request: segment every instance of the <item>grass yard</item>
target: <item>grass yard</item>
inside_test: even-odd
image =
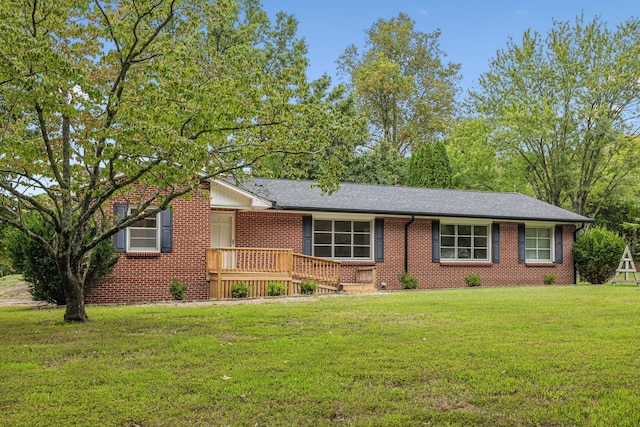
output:
[[[395,293],[369,296],[341,296],[289,301],[280,299],[260,304],[219,304],[196,306],[89,307],[89,324],[62,324],[62,310],[36,310],[25,307],[0,307],[0,426],[175,426],[198,425],[267,426],[378,425],[383,426],[440,425],[501,426],[635,426],[640,425],[640,292],[636,286],[576,286],[473,289]]]

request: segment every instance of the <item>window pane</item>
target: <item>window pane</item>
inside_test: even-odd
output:
[[[331,244],[331,236],[333,236],[329,233],[314,233],[314,242],[317,244]]]
[[[550,229],[548,228],[539,228],[538,231],[538,237],[547,238],[551,237],[550,236]]]
[[[455,226],[453,225],[441,225],[441,235],[454,235],[455,233]]]
[[[538,248],[545,249],[550,249],[551,247],[551,240],[549,239],[539,239],[538,242]]]
[[[441,245],[443,246],[447,246],[451,247],[455,246],[455,237],[451,236],[443,236],[441,239]]]
[[[157,215],[152,215],[152,216],[138,220],[128,228],[127,236],[128,240],[128,248],[134,251],[145,250],[156,251],[159,249],[158,238],[158,230]],[[129,210],[129,214],[134,213],[136,208],[131,207]],[[151,209],[147,209],[144,213],[148,213]]]
[[[526,250],[526,259],[537,260],[537,252],[534,250]]]
[[[354,257],[363,258],[369,258],[370,256],[370,247],[359,246],[355,246],[357,247],[354,247]]]
[[[143,238],[133,238],[133,236],[130,240],[130,247],[138,249],[140,248],[155,249],[156,249],[156,240],[155,238],[151,239]]]
[[[315,220],[314,223],[314,230],[317,231],[332,231],[332,225],[331,221],[327,220]]]
[[[354,240],[354,244],[359,245],[369,245],[370,243],[370,235],[368,234],[357,234],[353,236]]]
[[[351,232],[351,222],[349,221],[335,221],[334,224],[335,229],[333,230],[336,232]]]
[[[526,249],[534,249],[537,247],[537,243],[536,239],[532,239],[528,238],[526,240]]]
[[[487,250],[485,249],[475,249],[474,252],[474,259],[487,259]]]
[[[314,246],[314,256],[319,257],[331,257],[331,247],[329,246]]]
[[[370,231],[370,227],[371,223],[369,222],[365,222],[357,221],[353,223],[353,231],[356,232],[360,232],[369,233]]]
[[[335,235],[335,244],[351,245],[351,234],[337,233]]]
[[[156,228],[156,216],[152,216],[152,217],[142,219],[133,223],[131,227],[154,228]]]
[[[470,259],[471,257],[471,253],[470,249],[462,248],[458,248],[457,255],[458,253],[458,259]]]
[[[471,238],[469,237],[459,237],[458,240],[458,246],[464,248],[470,248],[471,246]]]
[[[471,226],[467,225],[459,225],[458,228],[458,233],[459,235],[470,236],[471,234]]]
[[[534,238],[537,237],[537,229],[535,228],[531,228],[527,227],[525,231],[525,235],[527,238],[532,237]]]
[[[157,233],[156,229],[139,228],[135,229],[134,228],[130,229],[130,234],[131,240],[136,239],[146,239],[144,238],[156,240],[156,237]]]
[[[486,248],[487,246],[487,238],[485,237],[475,237],[474,240],[474,246],[477,247],[482,248]]]
[[[551,255],[549,250],[539,250],[538,253],[538,259],[541,260],[545,260],[549,261],[551,259]]]
[[[488,227],[486,226],[474,226],[474,234],[476,235],[483,236],[487,236],[488,234]]]
[[[441,258],[444,259],[454,259],[455,251],[455,249],[453,248],[441,248]]]
[[[314,220],[314,252],[315,256],[324,257],[347,258],[370,258],[372,254],[371,242],[372,222],[368,221],[332,220]]]
[[[349,246],[336,246],[335,249],[335,257],[346,258],[351,257],[351,247]]]

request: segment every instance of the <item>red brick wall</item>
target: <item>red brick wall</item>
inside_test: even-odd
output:
[[[111,279],[89,290],[86,299],[91,303],[151,301],[168,300],[172,298],[168,290],[169,283],[173,277],[188,283],[187,299],[205,299],[209,297],[209,288],[205,273],[205,249],[209,247],[210,239],[209,207],[206,198],[201,194],[194,194],[191,200],[179,199],[174,201],[173,253],[142,257],[131,254],[122,254]],[[453,288],[466,286],[464,278],[471,273],[480,274],[483,286],[541,285],[545,274],[556,274],[558,284],[573,284],[573,261],[571,253],[571,244],[575,227],[571,225],[564,225],[563,246],[564,263],[558,265],[551,263],[536,266],[517,263],[517,223],[501,222],[500,263],[431,263],[431,220],[417,219],[409,226],[409,273],[416,276],[421,289]],[[302,214],[276,211],[236,211],[235,230],[236,247],[292,248],[295,253],[302,253]],[[346,283],[354,282],[356,269],[364,265],[377,265],[377,286],[384,282],[388,289],[402,289],[398,276],[404,269],[404,228],[409,218],[384,218],[384,243],[385,247],[384,262],[344,262],[341,271],[341,282]]]
[[[418,219],[409,227],[409,256],[408,271],[417,278],[421,289],[453,288],[466,286],[465,277],[473,273],[480,274],[482,286],[542,285],[545,274],[555,274],[558,284],[573,284],[573,262],[571,250],[575,226],[566,224],[563,228],[563,264],[548,263],[535,265],[518,263],[518,240],[516,223],[500,223],[500,263],[482,262],[455,263],[451,262],[432,263],[431,231],[432,220]],[[389,289],[402,289],[398,276],[404,269],[404,226],[409,219],[385,218],[385,262],[377,264],[378,287],[384,281]]]
[[[236,247],[249,247],[283,249],[293,249],[294,253],[302,253],[302,214],[268,211],[238,211],[236,215]]]
[[[574,226],[564,225],[563,248],[564,264],[528,265],[518,263],[517,244],[517,223],[501,223],[500,263],[494,264],[489,262],[460,264],[448,263],[432,263],[431,228],[431,220],[417,219],[409,227],[409,273],[417,276],[420,289],[453,288],[466,286],[465,277],[473,273],[480,274],[483,286],[492,286],[537,285],[543,283],[543,275],[552,273],[557,275],[557,284],[573,284],[573,262],[571,252]],[[302,214],[268,211],[264,212],[238,212],[236,216],[236,245],[240,247],[291,248],[298,253],[302,251]],[[385,218],[384,244],[385,248],[384,263],[343,261],[341,269],[341,282],[346,283],[354,282],[357,268],[363,266],[377,265],[377,287],[386,282],[388,289],[402,289],[398,277],[404,270],[404,227],[409,218]]]
[[[173,253],[158,253],[138,255],[132,253],[122,254],[109,280],[94,286],[87,291],[85,300],[89,303],[115,303],[172,300],[173,296],[169,292],[169,284],[173,277],[188,284],[186,299],[209,299],[209,285],[206,280],[205,267],[205,250],[210,246],[210,211],[207,196],[196,191],[189,199],[179,198],[172,201],[173,213]],[[122,200],[117,200],[113,203],[126,203]]]

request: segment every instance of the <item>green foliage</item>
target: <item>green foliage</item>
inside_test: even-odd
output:
[[[50,302],[61,305],[66,304],[66,298],[56,261],[40,242],[19,230],[15,229],[8,234],[6,241],[8,251],[15,269],[21,273],[28,284],[29,290],[34,300]],[[112,271],[118,259],[114,254],[114,248],[110,241],[102,241],[91,253],[86,269],[85,286],[89,286],[102,280]],[[47,222],[37,212],[32,212],[23,216],[23,224],[31,232],[52,245],[56,234],[52,226]],[[95,232],[93,228],[86,236],[87,240],[91,239]]]
[[[371,149],[356,154],[353,158],[348,161],[344,172],[341,177],[341,182],[349,182],[388,185],[402,185],[406,183],[408,170],[408,159],[402,156],[392,144],[388,142],[382,141]]]
[[[13,274],[15,273],[9,252],[7,247],[6,240],[8,237],[9,230],[7,228],[4,224],[0,222],[0,277]]]
[[[604,283],[613,276],[623,254],[626,245],[624,239],[616,233],[607,230],[601,227],[594,227],[582,234],[573,245],[573,256],[575,265],[577,270],[583,279],[593,284],[600,284]]]
[[[481,286],[481,278],[479,274],[473,274],[469,275],[465,277],[465,282],[468,287],[477,287]]]
[[[178,300],[182,300],[185,298],[185,294],[188,287],[187,283],[180,282],[174,277],[169,285],[169,290],[174,299]]]
[[[14,268],[22,274],[28,285],[29,292],[34,300],[41,301],[46,301],[56,304],[64,305],[66,301],[58,270],[54,260],[41,244],[18,230],[13,230],[8,234],[6,243]],[[54,239],[54,229],[38,215],[27,215],[24,220],[25,224],[29,230],[50,242]]]
[[[640,20],[632,17],[612,31],[597,17],[586,23],[582,14],[573,22],[556,21],[546,36],[527,30],[518,44],[514,39],[492,59],[489,71],[479,78],[480,91],[471,93],[471,106],[484,117],[495,131],[491,136],[501,158],[521,160],[519,169],[538,198],[558,206],[566,206],[580,214],[588,214],[587,207],[597,199],[597,204],[604,203],[640,165],[633,127],[638,114],[640,87],[637,82],[640,71]],[[597,205],[591,212],[599,212]]]
[[[231,288],[231,293],[233,298],[244,298],[248,297],[249,294],[251,289],[251,286],[244,282],[239,282],[234,284],[233,284]]]
[[[175,0],[96,2],[61,0],[53,2],[0,2],[0,41],[0,82],[0,117],[4,131],[0,148],[0,192],[3,196],[0,222],[26,231],[20,220],[20,211],[38,210],[55,231],[54,245],[32,234],[55,260],[62,274],[67,301],[65,320],[87,321],[83,299],[86,258],[100,242],[111,240],[115,232],[170,207],[172,201],[200,188],[209,179],[235,174],[241,180],[257,168],[262,174],[279,168],[296,177],[295,162],[286,161],[285,154],[301,158],[300,165],[312,165],[319,171],[314,176],[323,190],[335,189],[342,162],[353,149],[343,142],[356,138],[365,126],[340,88],[329,91],[327,79],[316,84],[306,81],[306,44],[295,36],[297,24],[293,17],[280,12],[272,22],[256,0],[227,0],[221,1]],[[116,197],[128,198],[143,208],[114,221],[108,203]],[[96,227],[92,239],[84,238],[92,227]],[[137,191],[136,186],[148,186],[149,191]]]
[[[300,294],[309,295],[310,295],[315,293],[317,289],[317,282],[313,280],[302,280],[299,286],[300,292]]]
[[[551,285],[555,284],[557,279],[555,274],[551,273],[552,274],[545,274],[543,277],[543,283],[546,285]]]
[[[418,287],[418,281],[416,277],[412,275],[407,272],[404,272],[398,276],[404,290],[405,289],[417,289]]]
[[[434,144],[428,143],[421,144],[412,153],[409,164],[408,180],[407,185],[418,187],[441,188],[450,188],[452,184],[451,177],[451,169],[444,143],[439,141]]]
[[[444,63],[444,55],[439,46],[440,32],[426,33],[415,30],[415,23],[408,15],[402,13],[386,21],[380,18],[366,33],[365,49],[359,52],[355,45],[349,46],[338,61],[340,71],[348,78],[355,94],[358,107],[367,118],[378,141],[388,141],[402,154],[410,152],[411,148],[426,142],[436,140],[447,130],[455,109],[459,64]]]
[[[327,129],[326,139],[327,145],[322,152],[314,156],[292,156],[287,153],[271,156],[260,160],[253,165],[252,169],[253,175],[269,178],[279,178],[306,179],[318,181],[326,181],[329,176],[333,180],[339,180],[344,173],[349,173],[348,169],[349,161],[355,157],[358,147],[364,144],[368,136],[366,122],[360,113],[356,110],[353,96],[347,92],[343,85],[331,86],[331,77],[325,75],[309,84],[310,90],[300,102],[303,105],[326,112],[340,121],[340,125],[336,124]],[[319,161],[318,157],[322,157],[325,161]]]
[[[287,286],[282,282],[269,282],[267,286],[267,296],[281,296],[286,294],[287,290]]]
[[[516,191],[526,194],[532,195],[521,171],[520,158],[507,158],[499,154],[500,148],[491,137],[495,130],[487,121],[481,118],[468,118],[459,121],[455,124],[445,142],[447,155],[451,165],[452,175],[452,188],[468,190],[503,191]]]

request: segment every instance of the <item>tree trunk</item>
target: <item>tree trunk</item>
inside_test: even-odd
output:
[[[65,322],[85,322],[89,320],[85,310],[84,297],[84,289],[82,281],[69,270],[60,276],[65,279],[63,283],[66,299],[66,310],[64,316]]]

